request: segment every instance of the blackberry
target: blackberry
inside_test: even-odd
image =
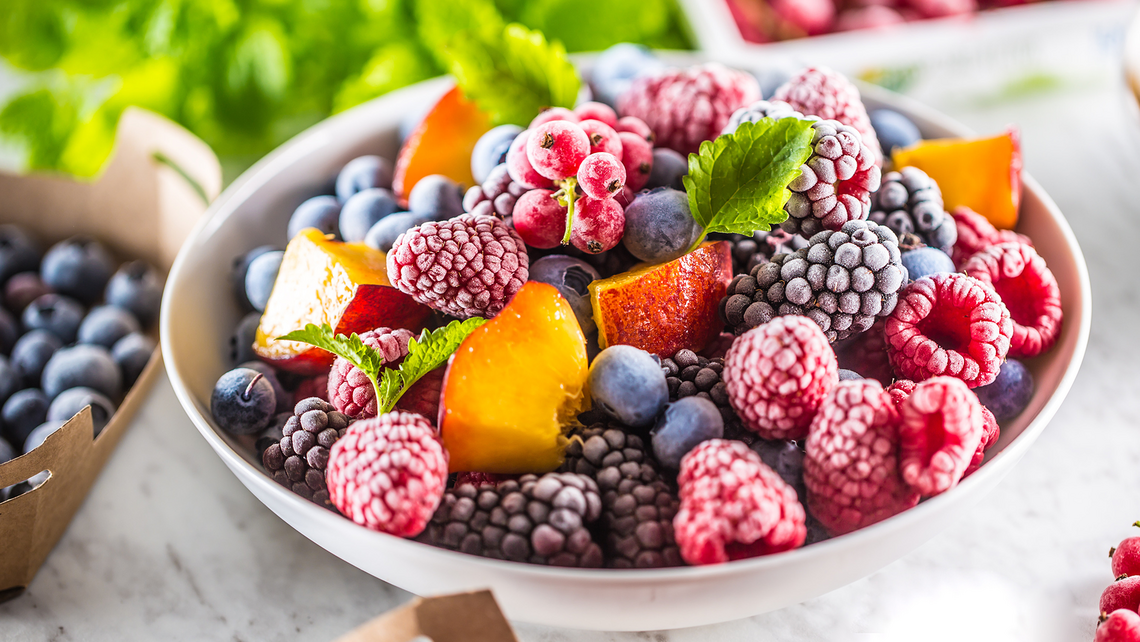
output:
[[[598,422],[571,431],[562,470],[586,475],[595,479],[600,490],[603,510],[599,523],[606,554],[606,566],[614,568],[654,568],[681,565],[682,561],[674,539],[672,521],[678,509],[677,495],[661,476],[642,438],[627,431],[627,427],[615,422]],[[591,419],[587,413],[579,419]]]
[[[900,287],[907,281],[906,269],[902,266],[897,237],[889,228],[869,221],[849,221],[838,231],[825,230],[811,237],[809,245],[790,254],[775,255],[770,262],[755,266],[749,274],[735,277],[720,304],[721,317],[737,336],[778,316],[803,315],[817,323],[832,343],[868,330],[877,318],[888,316],[897,305]]]
[[[712,401],[720,412],[724,422],[724,438],[742,441],[750,445],[758,439],[756,434],[746,429],[730,404],[722,377],[724,362],[723,357],[709,359],[699,355],[688,349],[682,349],[672,356],[661,359],[661,366],[666,375],[670,402],[690,396],[700,396]]]
[[[297,402],[292,416],[285,423],[280,441],[266,447],[262,455],[263,465],[274,480],[299,495],[319,505],[332,508],[325,478],[325,472],[331,447],[345,432],[351,421],[347,416],[337,410],[328,402],[316,397],[311,397]]]
[[[915,234],[924,244],[950,254],[957,239],[957,227],[953,218],[945,209],[941,192],[936,182],[920,169],[913,167],[905,167],[896,172],[890,172],[883,176],[882,184],[877,192],[873,194],[870,220],[888,227],[898,235]]]
[[[467,482],[447,491],[427,527],[417,540],[431,545],[489,558],[566,567],[601,567],[603,560],[601,549],[586,526],[597,520],[602,510],[597,484],[588,476],[562,472],[539,475],[528,474],[514,480],[478,484]]]
[[[496,216],[504,219],[512,215],[515,203],[522,194],[529,190],[511,179],[505,163],[500,163],[491,170],[483,183],[469,188],[462,200],[464,212]]]
[[[731,252],[734,274],[748,274],[756,265],[770,261],[775,254],[790,253],[808,245],[807,239],[784,232],[780,227],[774,227],[770,232],[758,231],[751,235],[718,233],[710,234],[710,239],[728,240],[732,246]]]

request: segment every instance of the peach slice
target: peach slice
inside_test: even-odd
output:
[[[471,153],[477,140],[491,128],[491,122],[487,114],[479,110],[474,102],[465,99],[457,86],[446,93],[407,138],[399,153],[394,173],[393,190],[399,198],[405,200],[416,182],[428,175],[439,174],[449,177],[462,185],[470,186],[474,184],[470,166]]]
[[[386,274],[386,254],[360,243],[342,243],[327,238],[317,229],[309,228],[294,237],[287,246],[278,276],[258,328],[254,348],[257,355],[263,360],[285,370],[307,375],[327,373],[334,359],[331,353],[304,343],[275,339],[292,331],[304,328],[308,323],[327,324],[339,334],[359,333],[383,326],[421,330],[432,311],[391,285]]]
[[[451,472],[540,473],[556,469],[562,461],[566,440],[564,434],[590,403],[585,392],[588,369],[585,339],[571,307],[553,286],[537,282],[527,282],[499,314],[469,335],[451,358],[443,385],[439,423],[443,442],[449,453]]]
[[[654,354],[668,356],[683,348],[699,351],[720,334],[723,324],[718,313],[718,306],[732,278],[731,247],[727,241],[707,242],[696,250],[670,262],[659,264],[643,264],[607,279],[595,281],[589,285],[600,347],[622,344],[635,346]]]
[[[1018,130],[1012,128],[1004,133],[990,138],[925,140],[905,149],[896,150],[892,156],[895,168],[913,166],[923,170],[939,184],[946,209],[950,211],[959,206],[966,206],[983,215],[998,229],[1013,229],[1017,223],[1021,192],[1022,157]]]

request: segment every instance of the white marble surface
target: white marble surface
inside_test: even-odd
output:
[[[1118,86],[1098,82],[995,107],[941,106],[980,131],[996,131],[1009,122],[1022,125],[1027,166],[1068,214],[1089,260],[1094,290],[1093,333],[1085,365],[1068,399],[1039,442],[1001,486],[962,521],[911,554],[866,579],[799,606],[737,622],[680,631],[637,634],[592,633],[518,624],[519,638],[527,642],[627,641],[688,642],[720,640],[842,640],[855,642],[968,640],[1034,641],[1091,640],[1100,592],[1110,580],[1107,547],[1137,531],[1128,525],[1140,518],[1140,395],[1140,345],[1132,334],[1140,320],[1136,275],[1140,270],[1140,206],[1135,187],[1140,174],[1140,124]],[[63,640],[327,640],[410,598],[408,594],[356,570],[300,536],[258,503],[221,464],[182,413],[168,382],[162,378],[63,539],[24,596],[0,607],[0,639],[18,641]]]

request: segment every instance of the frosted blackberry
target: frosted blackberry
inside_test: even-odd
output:
[[[888,227],[898,235],[915,234],[928,246],[950,253],[957,239],[957,227],[955,221],[945,209],[941,192],[936,182],[920,169],[913,167],[906,167],[897,172],[889,172],[883,178],[881,187],[872,197],[871,220]]]
[[[628,432],[629,428],[615,422],[595,422],[587,427],[572,429],[562,469],[595,478],[601,494],[603,508],[600,524],[606,556],[606,566],[614,568],[654,568],[681,565],[681,559],[673,534],[672,521],[678,507],[677,496],[662,477],[648,452],[648,446],[640,436]],[[593,418],[589,412],[579,418],[589,420]]]
[[[594,540],[588,526],[599,518],[602,508],[597,485],[591,477],[570,473],[548,473],[540,477],[532,474],[496,483],[463,483],[447,491],[427,527],[418,539],[431,545],[490,558],[566,567],[601,567],[603,560],[601,548]]]
[[[740,335],[778,316],[803,315],[817,323],[831,342],[854,336],[870,328],[878,317],[885,317],[893,311],[898,301],[898,292],[908,277],[902,264],[896,235],[887,227],[868,221],[849,221],[838,231],[825,230],[810,238],[809,245],[790,254],[775,255],[770,262],[755,266],[749,274],[734,277],[720,306],[721,317],[736,335]]]
[[[777,226],[771,232],[757,231],[751,236],[739,234],[722,234],[710,235],[710,238],[717,238],[729,241],[732,245],[732,257],[734,274],[747,274],[757,265],[770,261],[773,256],[777,254],[793,252],[808,245],[808,241],[800,236],[787,233]]]
[[[293,414],[284,424],[281,441],[267,446],[262,454],[263,465],[273,479],[293,492],[322,506],[331,507],[325,476],[331,447],[345,432],[351,421],[347,416],[337,410],[329,403],[317,397],[311,397],[300,401],[295,407]]]
[[[690,396],[698,396],[712,401],[720,412],[724,423],[724,438],[739,440],[751,444],[757,439],[756,434],[744,428],[743,424],[730,405],[722,377],[724,362],[722,357],[710,359],[699,355],[690,350],[682,349],[675,354],[661,360],[661,366],[666,375],[670,402]]]

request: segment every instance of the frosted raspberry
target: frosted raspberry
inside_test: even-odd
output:
[[[804,475],[809,511],[834,535],[844,534],[881,521],[916,505],[920,496],[904,483],[898,471],[898,414],[890,398],[877,381],[864,379],[840,382],[826,399],[812,423],[806,443]]]
[[[798,439],[804,436],[820,403],[838,381],[838,368],[835,355],[819,326],[808,318],[800,316],[783,316],[750,330],[738,338],[726,354],[723,376],[730,403],[748,429],[765,439]]]
[[[494,217],[464,214],[446,221],[425,223],[400,235],[387,256],[387,275],[397,288],[417,301],[449,315],[463,319],[475,316],[493,317],[505,306],[528,279],[528,258],[523,241],[510,225]]]
[[[956,485],[969,465],[983,438],[984,426],[981,405],[976,396],[961,380],[953,377],[940,376],[920,382],[899,407],[901,422],[899,429],[899,467],[903,480],[923,496],[933,496],[942,493]]]
[[[882,160],[882,151],[873,127],[856,86],[841,74],[825,67],[807,67],[777,89],[773,98],[788,103],[797,111],[826,120],[836,120],[859,131],[862,136],[862,142],[872,150],[879,165]]]
[[[396,404],[396,409],[418,414],[427,418],[433,423],[437,422],[442,388],[446,367],[442,366],[427,373],[408,389],[399,399]]]
[[[877,380],[886,387],[894,379],[886,349],[885,320],[881,318],[868,330],[833,345],[837,357],[838,367],[854,371],[865,377]]]
[[[759,99],[760,91],[757,81],[750,74],[728,68],[716,62],[683,69],[674,69],[636,79],[630,89],[618,99],[618,110],[624,116],[634,116],[645,122],[655,135],[657,144],[685,154],[698,152],[701,142],[715,138],[721,131],[734,111]]]
[[[354,419],[359,419],[375,417],[377,413],[375,390],[371,381],[364,372],[342,357],[336,357],[327,379],[327,397],[337,410]],[[394,329],[385,327],[372,330],[359,335],[362,342],[376,350],[382,355],[386,366],[394,366],[407,355],[409,341],[416,335],[407,329]]]
[[[953,247],[951,256],[956,266],[960,266],[974,254],[990,246],[1005,242],[1018,241],[1032,246],[1034,242],[1028,237],[1010,230],[999,230],[992,225],[988,219],[965,206],[958,206],[951,213],[957,228],[957,239]]]
[[[818,35],[828,31],[835,17],[835,6],[831,0],[770,0],[770,7],[786,24],[781,26],[792,33],[782,33],[774,34],[780,39],[785,39],[807,35]]]
[[[886,389],[887,394],[889,395],[897,410],[904,400],[909,397],[916,387],[916,383],[906,379],[898,379],[889,385]]]
[[[1009,357],[1024,358],[1036,356],[1050,349],[1059,337],[1063,318],[1059,287],[1055,278],[1043,259],[1031,246],[1018,242],[1008,242],[994,245],[975,254],[960,266],[965,273],[993,287],[1009,311],[1013,327],[1009,351]]]
[[[1101,613],[1102,620],[1096,630],[1094,642],[1140,642],[1140,614],[1134,611],[1126,609],[1118,609],[1107,614]]]
[[[993,382],[1009,350],[1013,327],[1008,311],[1000,298],[989,286],[974,278],[960,273],[942,273],[920,278],[902,290],[897,306],[887,319],[885,330],[888,351],[892,366],[899,376],[918,381],[941,375],[950,375],[962,379],[969,387],[979,387]]]
[[[378,417],[353,423],[331,449],[326,478],[331,500],[340,512],[353,521],[370,529],[402,537],[412,537],[423,531],[443,496],[448,475],[448,456],[430,423],[423,416],[402,412],[391,412]]]
[[[962,476],[963,479],[967,477],[980,468],[984,461],[986,452],[994,445],[995,445],[1000,437],[1000,426],[991,411],[983,405],[981,409],[983,425],[983,435],[978,447],[975,451],[969,464]]]
[[[683,559],[690,564],[713,564],[775,553],[800,547],[806,539],[805,513],[794,489],[762,461],[759,455],[739,441],[714,439],[701,443],[682,459],[678,480],[680,508],[674,519],[674,531]]]

